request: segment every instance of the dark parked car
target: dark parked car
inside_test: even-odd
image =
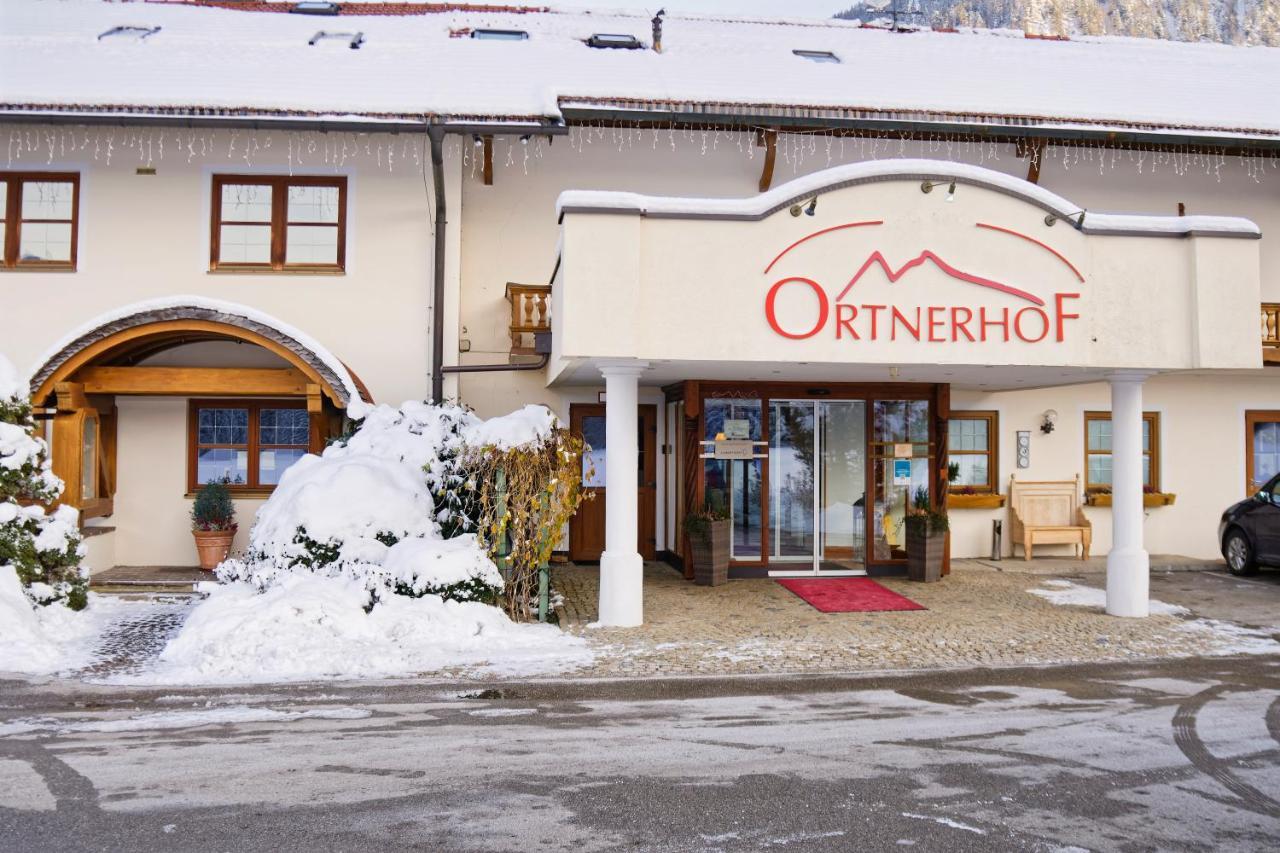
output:
[[[1280,475],[1265,484],[1255,495],[1231,506],[1224,512],[1220,522],[1219,535],[1222,552],[1230,572],[1236,575],[1253,574],[1259,565],[1280,566]]]

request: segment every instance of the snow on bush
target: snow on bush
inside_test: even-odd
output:
[[[294,573],[279,578],[263,592],[244,582],[220,586],[192,611],[179,635],[168,644],[150,672],[133,679],[154,683],[236,683],[310,679],[406,676],[456,668],[479,674],[524,675],[564,671],[590,663],[593,657],[584,640],[545,624],[514,624],[497,608],[474,602],[448,601],[433,595],[417,598],[389,596],[376,603],[361,579]],[[429,561],[431,549],[422,545]]]
[[[87,603],[87,573],[80,566],[83,553],[76,510],[64,506],[49,514],[41,505],[54,501],[62,493],[63,483],[52,473],[46,441],[36,435],[26,384],[18,379],[11,363],[0,355],[0,567],[12,567],[28,598],[39,605],[65,601],[72,609],[82,609]]]
[[[258,511],[245,557],[222,563],[217,576],[225,582],[244,581],[263,590],[300,571],[358,580],[377,602],[397,593],[410,596],[439,595],[460,600],[492,601],[503,586],[496,568],[476,538],[470,484],[461,463],[467,448],[481,446],[510,447],[546,439],[556,424],[546,407],[530,406],[510,416],[483,421],[461,406],[410,402],[398,408],[381,405],[368,410],[355,433],[327,448],[321,456],[307,455],[288,469],[271,497]]]

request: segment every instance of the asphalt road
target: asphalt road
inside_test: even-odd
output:
[[[77,850],[775,850],[1264,850],[1280,848],[1280,658],[1183,660],[1157,664],[934,673],[868,678],[821,677],[508,685],[498,694],[442,684],[325,685],[239,691],[142,691],[0,681],[0,847],[6,851]]]

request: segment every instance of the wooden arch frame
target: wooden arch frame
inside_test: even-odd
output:
[[[66,343],[37,370],[30,381],[32,405],[52,409],[52,464],[66,488],[59,502],[79,509],[82,519],[113,514],[116,458],[116,395],[291,398],[304,401],[310,422],[309,451],[319,453],[328,438],[341,433],[344,411],[354,391],[364,402],[373,402],[366,388],[346,366],[267,321],[197,304],[144,309],[109,320]],[[139,366],[149,356],[186,344],[215,340],[243,342],[260,347],[284,360],[285,368],[174,367]],[[94,458],[87,461],[83,452],[86,420],[95,421]],[[85,493],[83,482],[89,464],[94,488]]]
[[[39,406],[49,405],[59,383],[72,381],[83,368],[124,360],[134,362],[168,348],[186,343],[211,340],[235,340],[260,346],[281,358],[302,374],[308,384],[315,384],[337,409],[344,409],[350,400],[350,388],[354,387],[365,402],[372,402],[369,392],[348,368],[341,364],[345,375],[341,375],[316,352],[276,327],[244,316],[207,308],[190,306],[141,311],[103,324],[71,341],[46,361],[31,378],[32,404]]]

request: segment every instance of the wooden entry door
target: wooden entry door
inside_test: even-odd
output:
[[[1280,472],[1280,410],[1250,410],[1245,413],[1246,425],[1245,446],[1246,466],[1246,496],[1252,496],[1275,475]]]
[[[570,429],[592,448],[583,460],[584,491],[595,495],[582,503],[570,524],[569,557],[575,561],[598,561],[605,545],[605,510],[607,498],[607,471],[605,467],[606,436],[604,404],[570,404]],[[638,405],[638,551],[645,560],[656,559],[655,514],[656,492],[656,406],[651,404]]]

